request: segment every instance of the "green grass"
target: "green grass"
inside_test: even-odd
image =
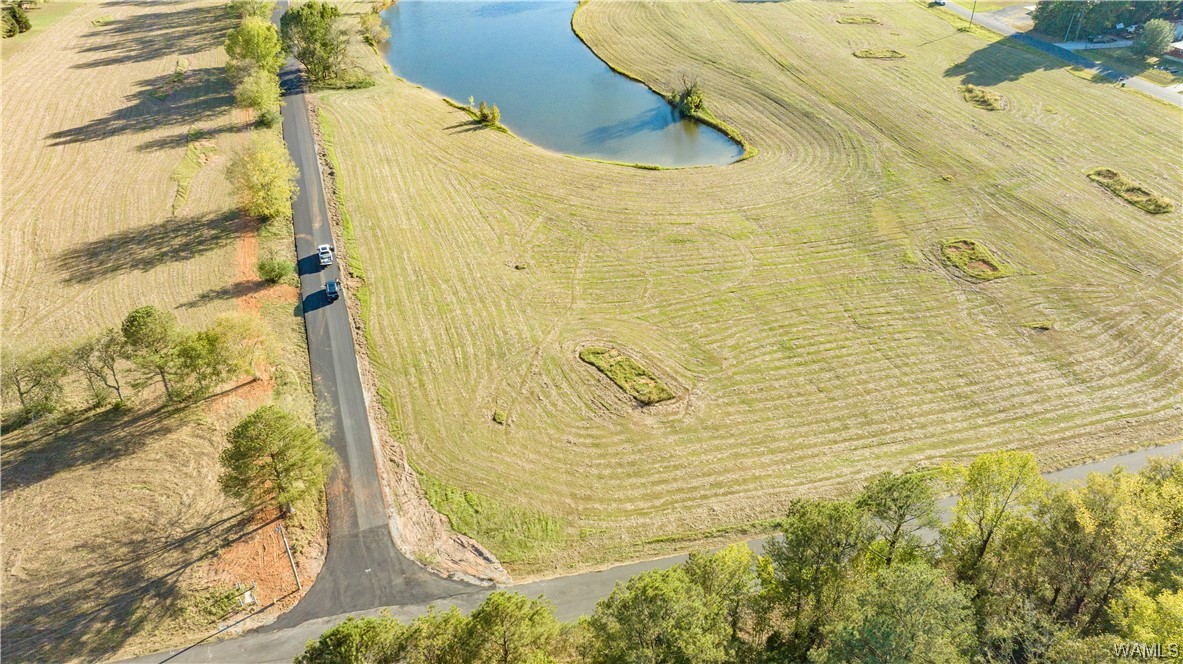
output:
[[[631,358],[614,349],[599,347],[586,347],[579,351],[579,358],[599,370],[625,392],[643,404],[650,405],[674,398],[674,394],[655,376],[651,372]]]
[[[901,59],[906,57],[906,54],[897,50],[888,48],[869,48],[855,51],[853,55],[858,58],[867,59]]]
[[[1117,196],[1137,207],[1151,214],[1162,214],[1172,212],[1175,208],[1174,204],[1168,199],[1151,191],[1117,171],[1109,168],[1097,168],[1088,172],[1089,179],[1101,185]]]
[[[428,500],[434,509],[447,517],[453,529],[482,543],[503,562],[513,562],[555,547],[564,541],[566,529],[564,520],[538,511],[507,505],[488,497],[448,485],[432,477],[420,473],[420,480]]]
[[[873,17],[867,16],[848,15],[844,16],[841,16],[837,19],[837,23],[842,24],[852,24],[856,25],[863,24],[880,24],[879,20]]]
[[[975,240],[967,239],[948,239],[941,242],[941,254],[948,263],[954,266],[970,277],[981,280],[990,280],[1002,277],[1009,276],[1012,272],[1010,268],[996,259],[984,245]]]
[[[173,171],[172,180],[176,185],[175,192],[171,208],[173,216],[177,216],[180,211],[184,208],[189,196],[192,180],[209,159],[216,152],[216,148],[210,143],[204,140],[207,136],[198,129],[189,128],[187,148],[185,154]]]
[[[1165,87],[1172,86],[1183,82],[1183,77],[1166,71],[1154,68],[1154,65],[1165,63],[1183,72],[1183,63],[1175,62],[1154,57],[1144,58],[1135,54],[1125,47],[1115,49],[1088,49],[1075,51],[1079,54],[1094,60],[1126,75],[1139,77],[1157,85]]]
[[[355,226],[346,206],[343,191],[344,186],[335,147],[335,125],[332,119],[319,108],[317,114],[320,129],[328,160],[332,166],[337,185],[337,201],[342,223],[342,242],[346,251],[346,264],[352,276],[360,280],[365,281],[365,272],[361,260]]]
[[[501,425],[505,425],[508,420],[508,416],[506,412],[501,409],[495,409],[492,415],[492,419],[496,424]]]
[[[988,89],[971,84],[966,84],[959,88],[962,93],[963,98],[968,102],[979,108],[991,111],[1002,110],[1005,106],[1005,98],[998,93]]]
[[[110,15],[107,15],[90,20],[93,27],[102,27],[110,24],[114,22],[114,17]]]
[[[4,39],[0,45],[0,52],[2,59],[7,59],[19,52],[32,41],[64,17],[71,13],[83,3],[79,2],[61,1],[55,0],[54,2],[46,3],[34,8],[29,9],[28,13],[32,29],[23,33]]]
[[[976,13],[982,13],[991,12],[1017,5],[1029,5],[1035,3],[1028,0],[983,0],[976,3]],[[974,0],[954,0],[952,1],[966,9],[974,9]]]

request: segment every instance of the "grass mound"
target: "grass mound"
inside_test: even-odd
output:
[[[613,349],[598,347],[587,347],[580,351],[579,358],[598,369],[624,391],[642,403],[648,405],[668,400],[674,397],[673,393],[650,372],[634,360]]]
[[[184,208],[189,196],[191,182],[198,172],[216,152],[216,148],[208,141],[205,133],[191,127],[188,133],[188,142],[186,152],[180,163],[175,167],[171,179],[177,184],[171,209],[174,217]]]
[[[836,20],[840,24],[880,24],[879,20],[873,17],[865,16],[841,16]]]
[[[1139,208],[1151,214],[1160,214],[1174,211],[1174,204],[1166,198],[1152,192],[1115,170],[1107,168],[1096,168],[1088,173],[1088,178],[1100,184],[1122,199]]]
[[[964,100],[980,108],[991,111],[1002,110],[1006,104],[1005,98],[1001,95],[991,90],[970,84],[960,86]]]
[[[899,59],[907,57],[904,53],[893,49],[885,48],[871,48],[867,49],[863,49],[853,52],[854,57],[865,59]]]
[[[1001,277],[1007,276],[1011,273],[1009,269],[994,257],[986,247],[974,240],[964,239],[951,239],[942,241],[941,246],[941,252],[946,261],[971,277],[982,280],[989,280]]]

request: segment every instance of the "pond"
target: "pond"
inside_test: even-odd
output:
[[[382,13],[393,33],[385,56],[395,74],[464,104],[471,98],[499,106],[502,124],[522,138],[553,151],[584,157],[665,166],[719,165],[733,162],[742,155],[742,148],[720,131],[677,114],[665,100],[641,84],[612,71],[573,32],[570,22],[577,3],[546,1],[475,2],[452,0],[401,0]]]

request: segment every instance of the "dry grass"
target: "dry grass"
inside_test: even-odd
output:
[[[1162,214],[1172,212],[1175,206],[1171,201],[1148,190],[1119,172],[1108,168],[1096,168],[1088,172],[1088,177],[1129,203],[1151,214]]]
[[[522,547],[510,570],[523,577],[688,548],[706,539],[745,537],[749,525],[778,517],[793,497],[840,494],[871,473],[1006,448],[1029,449],[1053,466],[1180,436],[1180,218],[1158,219],[1113,201],[1080,175],[1100,163],[1113,165],[1162,191],[1180,190],[1178,110],[1075,78],[1058,62],[960,32],[927,10],[903,2],[861,7],[901,32],[896,45],[912,56],[887,68],[851,59],[870,34],[834,23],[831,3],[647,3],[590,1],[575,19],[596,52],[614,65],[653,82],[694,61],[716,113],[759,149],[757,156],[726,167],[645,171],[559,156],[498,132],[456,132],[469,118],[431,92],[382,74],[373,89],[319,96],[333,122],[343,192],[368,280],[370,352],[396,419],[392,426],[418,470],[452,488],[563,526],[563,539]],[[637,408],[614,395],[576,355],[588,339],[607,339],[660,369],[686,396],[655,408]],[[1024,273],[982,286],[951,276],[938,250],[942,238],[977,237]],[[1009,99],[1006,112],[983,113],[962,101],[960,84],[991,87]],[[512,415],[512,427],[494,425],[489,414],[499,407]],[[1054,319],[1055,331],[1035,334],[1025,323]]]
[[[963,97],[968,102],[982,109],[993,111],[1001,110],[1005,108],[1005,98],[996,92],[971,84],[966,84],[959,87]]]
[[[218,2],[83,3],[15,52],[6,51],[2,81],[4,218],[0,231],[4,298],[2,332],[6,343],[29,346],[65,343],[118,322],[130,309],[149,303],[175,310],[184,326],[205,326],[217,314],[240,310],[261,315],[270,331],[269,357],[259,364],[260,378],[188,408],[162,407],[159,396],[148,390],[131,409],[83,413],[5,434],[0,459],[3,466],[3,659],[15,661],[92,661],[194,642],[211,635],[224,615],[226,585],[251,580],[218,571],[219,557],[229,542],[241,541],[256,527],[217,489],[218,457],[228,427],[269,397],[310,418],[312,410],[302,326],[290,290],[270,289],[253,274],[260,245],[284,257],[291,254],[291,231],[273,230],[256,239],[253,224],[239,218],[223,169],[224,159],[242,140],[250,119],[233,109],[221,45],[230,23]]]

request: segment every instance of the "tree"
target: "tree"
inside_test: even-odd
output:
[[[433,606],[428,608],[428,613],[414,620],[410,626],[400,664],[469,664],[466,641],[469,630],[470,619],[464,615],[454,606],[447,611],[441,612]]]
[[[942,532],[942,547],[946,557],[954,566],[959,579],[969,581],[977,577],[980,567],[997,535],[1031,515],[1033,509],[1046,490],[1046,482],[1040,475],[1033,454],[1002,451],[983,454],[976,458],[968,467],[951,469],[959,484],[959,498],[953,510],[953,520]]]
[[[298,175],[298,171],[288,154],[282,140],[272,132],[258,132],[246,150],[235,155],[228,168],[227,175],[238,191],[245,211],[249,214],[269,220],[289,221],[292,216],[292,202],[297,190],[294,180]]]
[[[228,15],[232,16],[240,20],[250,17],[256,17],[266,19],[270,17],[274,10],[276,3],[272,0],[230,0],[225,7]]]
[[[947,580],[941,572],[922,562],[913,562],[882,569],[862,586],[855,595],[850,614],[826,628],[826,645],[815,654],[817,662],[914,663],[942,664],[968,661],[974,644],[972,619],[968,597]]]
[[[382,20],[380,15],[374,11],[362,14],[359,18],[359,31],[364,41],[371,46],[375,47],[379,44],[389,39],[391,35],[390,29]]]
[[[758,587],[758,580],[755,569],[755,555],[746,544],[735,544],[714,553],[692,552],[683,567],[688,578],[704,592],[709,602],[716,604],[725,616],[730,632],[729,659],[734,659],[734,652],[740,645],[741,631],[751,632],[744,627],[752,611],[752,603]]]
[[[924,529],[934,529],[941,523],[937,514],[936,495],[929,478],[918,473],[907,473],[899,474],[884,472],[872,478],[864,487],[856,502],[870,517],[875,530],[875,537],[883,543],[881,558],[885,566],[890,567],[899,553],[903,552],[907,558],[912,558],[922,545],[918,532]]]
[[[317,0],[310,0],[296,8],[287,10],[281,20],[281,33],[288,50],[294,50],[297,59],[306,67],[309,77],[314,81],[321,81],[339,76],[344,68],[347,54],[348,36],[339,24],[340,12],[335,5]]]
[[[224,43],[225,50],[230,59],[228,66],[234,79],[241,79],[254,70],[262,70],[273,75],[277,74],[285,59],[283,45],[278,31],[272,22],[266,18],[249,16],[244,19],[239,27],[230,30]]]
[[[646,572],[616,586],[610,595],[598,603],[588,622],[590,633],[587,656],[591,663],[702,664],[725,661],[728,630],[723,612],[708,600],[703,590],[691,581],[683,568],[676,568]]]
[[[302,654],[295,658],[295,664],[369,664],[373,662],[394,662],[410,629],[387,614],[378,617],[348,618],[320,635],[318,639],[308,642]]]
[[[292,415],[273,405],[264,405],[243,419],[228,435],[229,447],[222,452],[220,459],[223,471],[219,481],[224,492],[250,508],[256,508],[268,502],[274,503],[285,513],[291,513],[296,506],[323,492],[334,457],[333,452],[320,439],[314,430],[302,424]]]
[[[168,400],[172,400],[174,396],[167,376],[175,366],[175,345],[178,335],[175,315],[153,306],[144,306],[134,310],[125,317],[121,327],[124,344],[133,362],[144,371],[159,377]]]
[[[553,605],[542,599],[531,600],[518,593],[494,592],[487,597],[469,617],[466,639],[468,663],[507,664],[545,661],[558,638],[561,626],[555,617]]]
[[[280,96],[281,92],[278,78],[275,74],[263,69],[254,69],[234,88],[235,102],[241,107],[255,110],[260,115],[268,111],[277,111],[280,106]]]
[[[1160,592],[1157,596],[1151,597],[1141,588],[1133,588],[1109,605],[1109,616],[1119,634],[1131,641],[1142,643],[1183,644],[1183,590]]]
[[[1167,21],[1156,17],[1145,24],[1141,33],[1135,37],[1132,47],[1133,52],[1144,57],[1161,56],[1169,50],[1174,32],[1173,26]]]
[[[207,395],[212,388],[246,372],[250,369],[252,347],[245,344],[246,339],[238,335],[239,330],[231,323],[221,320],[209,329],[185,335],[177,342],[174,352],[176,360],[175,372],[183,383],[185,396],[195,398]]]
[[[806,500],[793,503],[782,526],[782,535],[767,542],[764,548],[772,566],[761,583],[775,591],[777,600],[789,617],[787,634],[777,637],[778,647],[787,651],[787,656],[802,660],[820,637],[822,629],[830,618],[856,570],[856,562],[872,538],[872,531],[866,515],[852,502],[840,501]]]
[[[114,328],[109,328],[99,334],[86,339],[76,345],[69,357],[69,363],[86,377],[95,395],[97,401],[102,401],[113,392],[120,403],[124,402],[124,386],[120,378],[120,366],[127,352],[122,332]]]
[[[15,395],[20,404],[22,416],[27,420],[33,420],[60,409],[64,400],[64,389],[63,382],[68,372],[68,367],[65,361],[68,354],[57,348],[15,351],[7,350],[4,354],[0,375],[4,392]]]

